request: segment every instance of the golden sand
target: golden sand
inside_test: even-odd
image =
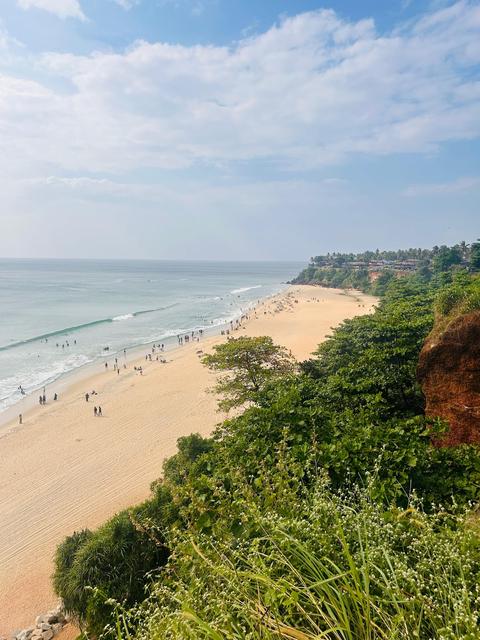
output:
[[[148,497],[150,483],[161,475],[162,461],[175,452],[177,438],[195,432],[208,435],[223,416],[216,411],[216,399],[205,390],[214,382],[213,375],[200,364],[198,350],[205,350],[226,338],[216,335],[165,353],[167,364],[142,359],[143,375],[136,373],[133,362],[119,375],[99,364],[97,374],[73,384],[56,403],[30,410],[24,416],[23,425],[10,424],[0,439],[0,636],[31,625],[38,614],[46,611],[57,602],[51,588],[52,558],[59,541],[76,530],[95,527],[120,510]],[[370,312],[376,300],[372,297],[307,286],[295,286],[260,306],[236,335],[270,335],[275,342],[289,348],[298,360],[305,359],[330,332],[331,328],[347,318]],[[102,405],[103,418],[94,418],[93,404]],[[93,389],[99,393],[87,403],[83,394]]]

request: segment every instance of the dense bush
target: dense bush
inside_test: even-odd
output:
[[[355,318],[346,321],[334,331],[332,338],[320,345],[313,360],[303,365],[304,371],[319,380],[319,394],[323,406],[327,405],[336,410],[366,408],[383,417],[415,415],[422,412],[423,399],[416,382],[415,375],[420,350],[433,325],[432,296],[421,290],[415,282],[409,285],[403,281],[396,281],[391,284],[386,297],[375,314]]]
[[[135,614],[138,638],[196,640],[273,639],[286,638],[302,640],[325,638],[352,640],[430,639],[471,640],[477,637],[480,608],[480,552],[477,535],[466,523],[464,514],[453,516],[441,511],[428,515],[423,512],[420,504],[412,500],[407,509],[384,512],[370,497],[368,487],[337,496],[319,479],[308,496],[296,497],[287,513],[279,513],[275,506],[267,511],[256,508],[253,500],[243,501],[243,519],[250,524],[248,536],[218,535],[184,537],[178,543],[173,570],[156,584],[149,599]],[[289,503],[288,496],[277,486],[278,499]]]
[[[192,434],[189,436],[182,437],[177,440],[178,453],[165,460],[163,467],[163,476],[167,482],[175,484],[181,484],[187,481],[189,474],[194,462],[202,456],[212,450],[214,441],[210,438],[204,438],[199,434]]]
[[[88,628],[90,633],[99,634],[110,618],[111,608],[107,601],[112,598],[127,605],[132,605],[144,599],[147,573],[165,564],[169,554],[165,541],[164,531],[173,524],[177,516],[177,510],[173,504],[170,491],[164,486],[156,486],[154,496],[143,504],[132,509],[120,512],[93,533],[87,530],[69,536],[57,549],[53,582],[57,594],[62,598],[66,610],[76,619],[80,626]]]
[[[439,292],[435,302],[436,322],[436,327],[437,331],[444,330],[452,320],[461,315],[469,313],[480,309],[480,276],[472,278],[463,273],[458,273],[453,279],[451,284],[445,287]]]

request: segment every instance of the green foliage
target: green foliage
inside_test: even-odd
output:
[[[73,582],[71,578],[73,567],[75,563],[77,552],[94,536],[90,530],[86,529],[79,532],[75,532],[64,540],[57,548],[55,556],[55,571],[53,577],[53,586],[56,593],[62,597],[63,602],[66,612],[80,620],[80,612],[85,612],[88,598],[84,589]]]
[[[133,509],[120,512],[95,532],[85,531],[74,534],[63,542],[57,550],[53,582],[56,592],[63,600],[66,608],[81,625],[86,627],[90,634],[98,635],[110,620],[112,609],[108,601],[111,597],[130,606],[144,598],[148,573],[166,564],[169,554],[163,533],[164,528],[172,525],[177,514],[169,490],[160,485],[156,487],[155,494],[152,499]]]
[[[394,509],[385,514],[370,498],[368,489],[334,496],[322,482],[316,484],[309,496],[299,500],[288,514],[280,514],[274,506],[267,512],[258,510],[246,499],[243,504],[243,516],[257,533],[235,539],[218,535],[185,537],[175,558],[175,574],[155,587],[150,600],[139,613],[139,638],[196,640],[281,639],[313,640],[319,638],[354,640],[384,640],[417,639],[472,640],[476,637],[480,612],[478,583],[480,562],[479,538],[465,523],[464,515],[453,516],[440,511],[427,516],[414,499],[406,510]]]
[[[271,338],[266,336],[258,337],[251,337],[244,336],[237,338],[230,338],[226,342],[213,346],[214,353],[204,356],[202,362],[213,371],[230,372],[221,377],[215,387],[215,392],[224,397],[219,402],[219,407],[227,411],[232,408],[241,406],[248,402],[255,402],[268,383],[294,371],[295,367],[294,361],[285,348],[274,344]]]
[[[422,260],[428,260],[436,251],[419,248],[408,248],[410,249],[390,250],[386,250],[382,251],[378,250],[372,251],[371,250],[356,254],[351,253],[345,254],[336,252],[311,258],[311,264],[318,264],[331,263],[338,266],[354,262],[365,261],[363,262],[380,261],[387,261]]]
[[[319,346],[315,359],[303,365],[303,370],[323,383],[318,387],[322,403],[337,410],[367,407],[374,409],[377,414],[386,417],[397,415],[413,415],[422,411],[423,399],[416,382],[415,375],[419,352],[433,324],[433,314],[431,308],[432,295],[423,293],[414,279],[410,282],[406,280],[393,281],[386,297],[375,314],[355,318],[347,321],[334,330],[332,338]]]
[[[428,282],[434,274],[449,274],[460,268],[464,268],[470,271],[480,270],[480,240],[470,246],[463,242],[450,247],[445,246],[435,247],[431,250],[411,248],[406,250],[390,251],[368,251],[357,254],[346,254],[336,253],[312,257],[310,264],[291,282],[295,284],[318,284],[325,287],[352,288],[378,296],[383,296],[391,280],[413,273],[419,281]]]
[[[470,262],[472,270],[480,271],[480,239],[471,245],[471,253]]]
[[[97,637],[106,626],[106,635],[139,640],[310,640],[321,638],[336,640],[474,640],[480,619],[480,549],[478,516],[470,510],[480,497],[480,449],[474,446],[438,448],[431,443],[449,426],[424,418],[422,394],[415,380],[419,353],[434,324],[478,307],[480,278],[458,269],[432,273],[428,270],[406,278],[383,277],[378,283],[383,298],[373,314],[345,321],[297,372],[289,355],[267,338],[240,338],[219,346],[203,361],[214,371],[225,373],[216,389],[224,394],[223,407],[247,405],[242,412],[220,425],[211,439],[195,434],[178,440],[178,453],[164,463],[164,481],[153,484],[153,498],[134,510],[123,512],[95,532],[84,531],[67,539],[57,551],[55,586],[70,611]],[[443,248],[435,248],[431,255],[443,256]]]
[[[448,315],[460,304],[466,299],[466,292],[464,288],[458,285],[454,285],[444,290],[443,289],[437,298],[435,308],[439,315],[444,316]]]
[[[451,321],[460,316],[480,309],[480,275],[472,277],[460,272],[452,281],[450,285],[441,289],[436,297],[434,306],[436,317],[435,327],[434,331],[439,334],[444,331]]]
[[[376,296],[380,296],[384,295],[390,282],[396,277],[393,271],[387,269],[383,271],[373,283],[370,288],[371,293]]]
[[[456,246],[452,247],[442,246],[438,251],[435,256],[433,260],[433,265],[434,271],[438,272],[447,271],[454,265],[460,264],[462,260],[462,256],[459,247]]]
[[[179,438],[177,442],[178,453],[166,460],[163,466],[163,474],[166,481],[175,484],[182,484],[186,481],[193,464],[198,458],[212,450],[214,441],[210,438],[204,438],[199,434],[190,434],[192,435]]]

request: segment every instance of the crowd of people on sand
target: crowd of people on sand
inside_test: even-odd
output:
[[[154,343],[149,352],[145,354],[145,360],[149,362],[157,361],[163,364],[167,364],[167,360],[162,355],[165,350],[165,343]],[[199,342],[204,335],[204,329],[199,329],[183,334],[178,334],[177,339],[178,345],[183,346],[190,343]],[[242,315],[237,319],[230,321],[226,329],[221,329],[221,336],[228,335],[243,328],[243,323],[251,318],[250,314],[242,312]],[[113,372],[119,375],[122,367],[126,371],[127,365],[125,361],[121,366],[118,360],[118,356],[115,356],[113,364]],[[63,348],[78,344],[75,338],[72,343],[67,339],[62,343],[56,343],[56,348]],[[47,399],[45,386],[39,398],[39,404],[43,406],[47,404]],[[102,417],[102,407],[95,405],[93,411],[95,417]],[[85,399],[87,404],[92,396],[99,395],[93,389],[91,393],[85,393]],[[133,368],[139,375],[143,375],[143,367],[136,364]],[[19,385],[18,390],[22,395],[27,395],[22,385]],[[258,319],[257,308],[252,309],[253,316]],[[105,370],[109,371],[109,362],[105,361],[104,366]],[[106,346],[102,348],[104,352],[110,352],[110,347]],[[23,424],[23,416],[20,412],[19,417],[19,423]],[[197,350],[197,354],[200,358],[203,354],[203,350]],[[58,394],[54,393],[53,398],[54,402],[58,400]],[[126,361],[127,351],[123,348],[123,355]],[[275,312],[281,311],[284,307],[276,307]],[[49,338],[42,340],[47,343]],[[264,310],[264,315],[268,312]]]
[[[243,323],[251,318],[249,314],[242,314],[239,319],[229,321],[229,328],[223,329],[221,331],[222,336],[226,335],[230,335],[231,332],[239,330],[243,328]]]
[[[198,329],[200,330],[190,332],[183,335],[177,334],[177,340],[179,345],[182,346],[191,342],[199,342],[203,335],[203,329]]]

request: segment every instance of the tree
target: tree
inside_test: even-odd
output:
[[[239,407],[248,402],[255,402],[268,383],[295,370],[295,362],[293,358],[285,348],[274,344],[271,338],[266,336],[256,337],[243,336],[238,338],[231,338],[226,342],[213,347],[214,353],[204,356],[201,362],[213,371],[230,372],[225,375],[221,376],[213,389],[223,397],[219,402],[219,407],[227,411],[234,407]]]
[[[386,289],[389,284],[394,278],[394,273],[390,270],[383,270],[378,277],[371,287],[373,295],[382,295],[385,293]]]
[[[434,270],[437,272],[443,272],[449,270],[451,266],[456,264],[460,264],[462,260],[461,252],[458,246],[451,247],[441,246],[434,258]]]
[[[333,336],[319,346],[313,359],[301,365],[303,371],[320,382],[319,387],[319,404],[337,412],[348,410],[357,411],[361,409],[384,420],[393,417],[408,418],[423,411],[423,398],[416,381],[416,369],[420,351],[433,324],[432,301],[433,294],[429,292],[428,286],[412,277],[392,281],[376,313],[347,320],[333,331]]]
[[[470,263],[472,270],[480,270],[480,239],[478,239],[476,243],[472,243],[471,247],[470,258]]]
[[[188,436],[180,437],[177,441],[178,452],[174,455],[166,460],[163,465],[164,478],[170,483],[179,484],[186,482],[190,470],[198,458],[212,450],[213,446],[213,438],[203,438],[199,433],[195,433]]]

